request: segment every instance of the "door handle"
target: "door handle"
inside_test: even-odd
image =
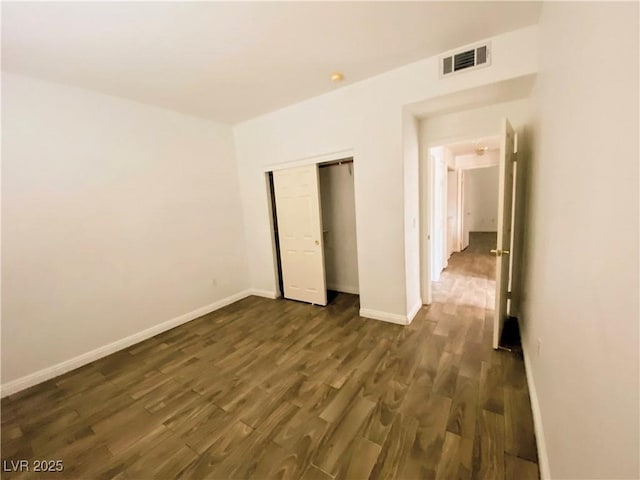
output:
[[[497,256],[502,256],[504,253],[505,255],[511,253],[507,250],[495,249],[491,249],[493,250],[489,251]]]
[[[315,240],[315,245],[319,245],[319,241],[317,240]]]

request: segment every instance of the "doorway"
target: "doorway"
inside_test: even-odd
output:
[[[447,268],[450,256],[469,247],[471,234],[476,232],[497,233],[498,203],[498,178],[499,136],[472,139],[433,146],[429,148],[430,172],[430,189],[432,193],[431,238],[430,260],[431,270],[430,281],[438,281],[443,270]]]
[[[427,253],[429,269],[428,288],[433,297],[441,297],[442,292],[449,293],[456,281],[455,276],[447,276],[440,285],[441,273],[447,269],[450,255],[458,255],[467,250],[471,253],[484,255],[478,258],[464,254],[466,261],[461,263],[459,258],[456,264],[460,275],[473,277],[476,272],[494,296],[493,305],[484,305],[484,309],[493,310],[492,343],[494,348],[498,348],[507,316],[513,315],[512,302],[514,267],[514,233],[516,229],[516,183],[517,137],[508,120],[503,118],[501,135],[430,146],[427,153],[428,163],[428,178],[427,189],[429,196],[427,215],[430,222],[430,232]],[[479,261],[485,265],[484,271],[473,272]],[[487,276],[486,265],[492,265],[493,274]],[[471,306],[480,306],[475,299]]]
[[[322,214],[324,252],[327,290],[331,292],[337,292],[359,295],[357,251],[353,159],[346,159],[341,161],[327,163],[319,165],[320,179],[320,191]]]

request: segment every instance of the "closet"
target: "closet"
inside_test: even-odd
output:
[[[274,234],[278,279],[283,298],[321,305],[327,305],[327,291],[355,294],[359,293],[355,211],[354,163],[352,159],[343,159],[331,162],[279,169],[269,173],[269,184],[271,193]]]

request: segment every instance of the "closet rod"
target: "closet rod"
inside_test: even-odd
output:
[[[351,157],[350,159],[346,159],[334,161],[326,163],[319,164],[319,168],[329,167],[329,166],[346,164],[353,163],[353,159]]]

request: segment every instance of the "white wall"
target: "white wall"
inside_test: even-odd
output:
[[[331,290],[350,293],[358,293],[358,276],[354,190],[353,171],[354,165],[350,163],[340,165],[336,164],[320,168],[320,187],[324,241],[325,264],[327,288]]]
[[[540,26],[540,69],[536,100],[539,106],[529,188],[529,216],[524,307],[522,332],[537,420],[545,433],[537,437],[547,455],[540,463],[556,479],[599,478],[640,478],[639,455],[639,283],[638,279],[639,177],[639,72],[638,3],[549,3],[544,3]]]
[[[404,239],[406,302],[407,321],[411,320],[422,306],[422,299],[420,293],[420,226],[419,222],[420,218],[419,161],[419,122],[407,109],[403,109],[403,162],[404,178],[403,182],[404,194]]]
[[[363,311],[370,316],[380,313],[386,318],[406,322],[410,297],[419,297],[418,275],[407,275],[413,256],[405,255],[406,217],[408,207],[406,202],[403,136],[403,105],[498,81],[527,75],[536,71],[537,28],[529,27],[492,38],[492,66],[445,79],[438,78],[438,58],[432,57],[240,124],[235,127],[236,142],[248,245],[252,288],[275,291],[276,287],[268,210],[268,197],[263,173],[269,166],[345,150],[353,150],[356,164],[355,184],[360,298]]]
[[[465,218],[464,227],[466,231],[473,232],[497,232],[498,196],[498,166],[493,167],[479,168],[466,170],[466,178],[464,196]]]
[[[521,98],[521,99],[491,104],[487,106],[442,114],[428,116],[420,121],[420,143],[425,147],[487,137],[500,135],[502,118],[508,117],[513,127],[518,131],[531,122],[532,114],[532,107],[530,98]]]
[[[154,107],[16,75],[2,73],[2,380],[4,384],[57,364],[227,298],[248,288],[244,237],[232,132],[228,127]]]
[[[463,169],[476,168],[480,168],[492,166],[497,166],[499,163],[500,150],[491,150],[480,156],[474,153],[472,154],[457,155],[455,158],[455,167]]]

